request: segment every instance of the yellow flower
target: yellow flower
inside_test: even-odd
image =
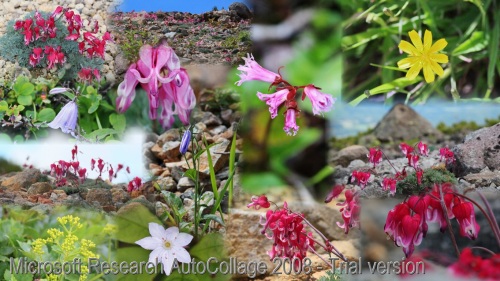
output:
[[[433,82],[435,77],[434,73],[441,77],[444,73],[443,68],[438,63],[448,63],[448,56],[438,52],[442,50],[446,47],[447,43],[446,39],[440,39],[433,44],[432,43],[432,32],[428,30],[425,31],[423,43],[421,38],[415,30],[411,30],[409,35],[413,45],[407,41],[403,40],[402,39],[398,47],[410,56],[397,62],[399,68],[404,69],[410,68],[405,76],[411,80],[415,78],[423,68],[424,78],[427,83]]]

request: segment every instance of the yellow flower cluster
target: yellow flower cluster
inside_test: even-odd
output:
[[[81,250],[81,253],[85,260],[88,260],[88,258],[99,258],[99,255],[97,255],[93,252],[90,250],[93,249],[97,246],[91,241],[86,239],[82,239],[81,242],[80,246]]]
[[[74,229],[72,228],[78,229],[82,228],[83,225],[80,223],[80,219],[79,217],[75,217],[71,215],[67,215],[67,216],[60,217],[57,219],[60,224],[64,226],[67,224],[69,224],[69,229]]]
[[[37,255],[42,256],[44,254],[43,247],[45,244],[45,240],[40,238],[39,238],[34,241],[33,240],[32,247],[32,251]]]

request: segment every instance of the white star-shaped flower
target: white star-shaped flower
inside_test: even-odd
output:
[[[170,275],[172,270],[173,265],[175,258],[179,262],[184,263],[188,263],[192,261],[190,255],[184,247],[188,245],[192,240],[193,236],[186,233],[180,233],[178,227],[172,227],[165,229],[160,225],[156,223],[149,223],[149,230],[151,236],[137,241],[135,243],[148,250],[152,250],[149,256],[148,262],[157,265],[157,261],[163,264],[166,275]]]

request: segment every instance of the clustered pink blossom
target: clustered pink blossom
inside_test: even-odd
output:
[[[137,62],[132,64],[126,72],[124,81],[119,84],[117,92],[118,96],[116,100],[116,104],[117,110],[121,113],[125,112],[130,106],[135,97],[137,85],[139,82],[148,95],[149,101],[149,117],[151,120],[158,119],[163,128],[170,128],[174,122],[174,115],[178,115],[179,119],[186,125],[189,124],[189,116],[196,103],[196,98],[190,84],[190,80],[186,70],[180,67],[180,63],[179,59],[172,48],[162,43],[161,45],[154,47],[147,45],[142,46],[139,53],[140,58]],[[162,109],[158,116],[158,108]]]
[[[142,182],[141,178],[137,177],[133,178],[128,184],[128,186],[127,191],[130,192],[138,190],[142,186]]]
[[[78,73],[78,77],[81,81],[86,82],[90,82],[94,79],[98,81],[100,81],[101,78],[99,70],[96,68],[91,69],[93,68],[83,67]]]
[[[272,120],[276,117],[280,108],[284,106],[285,124],[283,130],[289,135],[295,135],[299,129],[296,120],[299,116],[300,112],[296,101],[298,90],[302,88],[302,100],[308,97],[311,102],[313,114],[317,115],[329,111],[332,107],[336,99],[330,95],[319,91],[319,88],[311,84],[303,86],[293,86],[288,81],[284,80],[280,73],[276,73],[266,69],[257,63],[252,55],[248,54],[248,56],[244,58],[245,64],[238,67],[240,80],[235,83],[240,86],[245,82],[255,80],[270,83],[270,88],[275,86],[276,92],[271,94],[266,94],[257,92],[257,97],[268,105]]]
[[[435,184],[431,191],[422,195],[412,195],[403,202],[395,206],[388,214],[384,230],[391,238],[397,246],[402,247],[405,254],[408,258],[413,252],[415,247],[421,243],[427,232],[428,228],[427,222],[438,222],[443,233],[447,226],[447,220],[455,218],[460,226],[460,235],[473,240],[476,239],[480,228],[476,221],[474,209],[472,203],[466,201],[455,193],[450,184]],[[441,202],[442,200],[446,209],[444,211]]]
[[[440,161],[441,161],[445,160],[446,164],[449,164],[454,163],[455,159],[454,154],[448,147],[444,147],[439,150],[440,157]]]
[[[371,174],[367,172],[365,172],[354,170],[351,175],[352,176],[352,180],[356,180],[359,186],[363,189],[365,188],[371,176]]]
[[[344,260],[346,260],[344,256],[332,245],[326,237],[313,226],[310,222],[306,220],[303,214],[295,213],[288,208],[288,204],[284,202],[283,207],[275,210],[268,210],[264,216],[262,216],[260,224],[263,225],[262,233],[269,239],[273,241],[273,246],[267,253],[272,261],[275,257],[288,258],[294,261],[294,266],[297,270],[301,266],[300,262],[306,257],[308,251],[317,254],[315,246],[321,247],[330,253],[332,253]],[[270,203],[265,195],[252,198],[252,202],[246,207],[258,209],[261,207],[266,208],[270,208]],[[307,225],[318,234],[323,239],[324,243],[318,242],[313,238],[313,232],[305,230]]]

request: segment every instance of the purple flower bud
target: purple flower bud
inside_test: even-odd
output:
[[[187,152],[189,144],[190,144],[191,138],[191,132],[190,130],[186,130],[182,138],[180,148],[180,152],[181,154],[185,154]]]
[[[63,133],[70,133],[75,131],[78,115],[78,105],[74,101],[70,101],[64,106],[54,119],[53,121],[48,124],[49,127],[55,129],[61,128]]]

